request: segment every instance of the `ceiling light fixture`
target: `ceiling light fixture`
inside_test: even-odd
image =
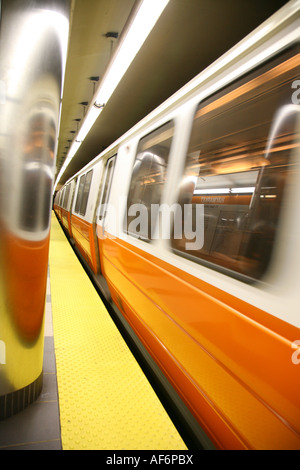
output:
[[[84,120],[78,133],[76,141],[73,142],[66,160],[57,177],[54,187],[56,186],[79,147],[105,106],[141,47],[168,3],[170,0],[143,0],[140,5],[133,19],[125,36],[118,46],[116,51],[108,68],[84,117]]]

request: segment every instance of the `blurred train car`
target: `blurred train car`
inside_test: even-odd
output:
[[[105,291],[119,314],[125,319],[197,421],[214,446],[223,449],[300,449],[300,363],[296,340],[300,339],[299,291],[300,269],[300,220],[297,214],[300,201],[300,99],[300,2],[293,0],[144,119],[68,181],[56,195],[54,209],[99,284],[109,286]]]

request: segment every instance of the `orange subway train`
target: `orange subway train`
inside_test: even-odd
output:
[[[299,215],[300,191],[300,1],[291,1],[247,37],[182,88],[71,178],[55,195],[54,210],[92,275],[122,321],[140,343],[199,428],[203,446],[221,449],[300,449],[300,219]]]

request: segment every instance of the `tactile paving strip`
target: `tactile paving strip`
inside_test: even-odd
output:
[[[107,450],[185,450],[186,446],[177,431],[113,322],[68,242],[54,214],[52,220],[50,251],[49,258],[53,322],[62,440],[63,450],[101,449]]]

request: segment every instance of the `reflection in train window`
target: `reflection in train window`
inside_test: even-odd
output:
[[[79,213],[84,216],[86,212],[87,205],[90,188],[92,178],[93,170],[90,170],[86,175],[86,177],[83,189],[82,196]]]
[[[76,201],[75,208],[75,212],[78,213],[80,208],[83,191],[84,186],[85,182],[86,175],[85,174],[81,176],[79,182],[79,186]]]
[[[107,205],[110,193],[110,192],[114,170],[115,165],[116,155],[112,157],[106,162],[104,181],[104,186],[100,202],[99,216],[99,220],[103,220],[105,216],[106,212]]]
[[[171,144],[174,131],[174,126],[173,122],[169,122],[140,140],[135,161],[133,167],[132,176],[127,203],[127,212],[124,223],[124,231],[144,240],[150,240],[153,236],[155,230],[157,215],[154,210],[151,215],[151,206],[160,204],[163,188],[166,178],[166,173]]]
[[[178,253],[196,261],[245,281],[261,278],[269,265],[278,225],[279,213],[284,201],[283,192],[289,182],[288,174],[295,170],[296,163],[292,157],[292,152],[299,148],[299,107],[291,103],[291,86],[294,80],[300,76],[300,54],[294,50],[279,58],[224,91],[200,104],[196,112],[179,195],[179,204],[182,209],[186,203],[192,207],[193,224],[201,223],[204,231],[204,241],[202,246],[196,250],[186,250],[186,238],[176,239],[173,233],[172,247]],[[195,219],[196,205],[201,205],[205,208],[201,221]]]
[[[71,184],[68,184],[66,187],[66,188],[63,201],[62,206],[65,209],[67,209],[69,197]]]
[[[79,181],[79,185],[75,206],[75,212],[76,212],[84,216],[86,212],[86,210],[91,183],[93,170],[90,170],[88,173],[81,176]]]

